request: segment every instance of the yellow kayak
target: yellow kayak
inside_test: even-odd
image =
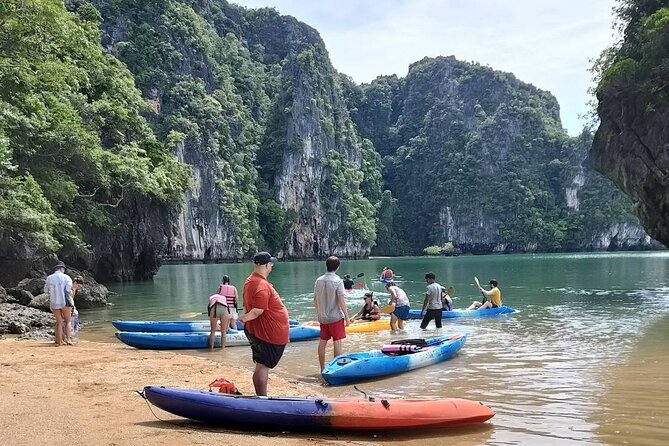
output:
[[[361,333],[377,331],[390,329],[390,319],[381,319],[376,321],[371,322],[367,322],[355,323],[351,324],[345,328],[346,333]]]

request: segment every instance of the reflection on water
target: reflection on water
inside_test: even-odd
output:
[[[368,350],[402,337],[428,337],[452,333],[468,334],[468,342],[458,354],[447,362],[386,379],[361,383],[357,386],[372,395],[392,397],[442,396],[467,398],[482,401],[497,410],[491,428],[436,432],[430,441],[445,444],[528,444],[532,445],[663,444],[669,436],[669,372],[668,359],[669,261],[668,253],[598,255],[491,256],[430,259],[392,259],[393,269],[405,277],[403,286],[411,298],[413,308],[420,308],[424,284],[421,279],[426,271],[434,271],[440,284],[456,286],[455,306],[466,307],[476,296],[472,275],[498,278],[506,303],[521,310],[516,314],[497,318],[447,320],[442,329],[419,330],[418,321],[412,321],[400,336],[384,332],[349,335],[345,342],[347,351]],[[81,314],[89,322],[83,337],[110,340],[114,333],[109,321],[116,318],[141,319],[174,318],[181,312],[199,310],[224,271],[234,277],[232,282],[240,285],[250,269],[249,265],[187,265],[164,268],[153,283],[118,285],[114,308]],[[314,319],[312,297],[313,280],[322,272],[322,262],[280,263],[270,277],[286,302],[292,317]],[[352,386],[332,387],[324,385],[318,372],[315,341],[290,344],[276,371],[295,381],[316,385],[316,393],[332,396],[358,396]],[[249,349],[239,347],[212,354],[195,350],[184,353],[206,356],[252,369]],[[366,279],[389,263],[389,259],[343,262],[351,275],[364,271]],[[374,290],[380,304],[387,300],[382,286],[367,279],[365,285]],[[393,441],[399,438],[382,435],[363,437],[375,441]],[[358,297],[350,297],[350,309],[355,312],[362,303]],[[400,439],[410,445],[422,440],[414,437]]]

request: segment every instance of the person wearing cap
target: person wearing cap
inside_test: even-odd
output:
[[[477,301],[473,302],[468,309],[471,310],[493,308],[501,307],[502,305],[501,291],[498,287],[498,282],[494,279],[490,279],[489,284],[490,290],[486,290],[479,286],[480,290],[484,296],[483,302]]]
[[[410,306],[410,302],[404,290],[399,287],[393,282],[390,282],[384,285],[391,297],[390,298],[389,304],[394,305],[394,309],[391,315],[391,319],[390,323],[392,332],[393,331],[404,329],[406,322],[409,318]]]
[[[420,325],[420,329],[425,329],[433,318],[434,319],[436,328],[442,328],[442,319],[443,305],[441,287],[436,281],[435,273],[429,272],[425,274],[425,279],[428,285],[427,286],[424,300],[420,315],[423,318]],[[426,315],[423,317],[423,312]]]
[[[285,347],[289,342],[289,319],[288,312],[279,295],[272,285],[267,279],[277,259],[266,252],[259,252],[253,257],[254,271],[246,280],[243,287],[243,304],[245,312],[238,320],[244,324],[245,333],[250,342],[255,369],[253,375],[253,383],[257,396],[266,396],[269,371],[277,365],[283,354]]]
[[[68,305],[72,288],[72,280],[69,276],[65,274],[65,265],[62,261],[58,261],[54,268],[54,273],[47,277],[43,291],[49,295],[50,303],[50,308],[56,319],[54,329],[56,346],[60,346],[65,344],[72,345],[71,336],[71,317],[73,305]]]
[[[334,255],[326,259],[326,268],[327,272],[316,280],[314,290],[314,304],[320,326],[320,340],[318,348],[318,355],[321,371],[325,368],[325,354],[328,341],[333,339],[334,358],[342,354],[342,340],[346,338],[345,326],[349,325],[349,315],[345,299],[344,285],[342,279],[336,274],[341,261]]]
[[[373,292],[369,291],[363,295],[364,305],[350,320],[351,323],[369,322],[381,319],[380,318],[380,310],[377,302],[373,300]]]

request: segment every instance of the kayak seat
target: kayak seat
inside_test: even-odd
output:
[[[422,350],[422,347],[414,344],[392,344],[388,345],[384,345],[381,349],[381,352],[388,355],[402,355],[414,353]]]
[[[353,359],[349,357],[341,357],[343,358],[339,358],[336,363],[338,365],[345,365],[349,363],[353,362]]]
[[[416,345],[421,347],[425,347],[428,345],[425,339],[402,339],[404,340],[400,340],[392,341],[391,343],[392,345],[399,344],[405,344]]]

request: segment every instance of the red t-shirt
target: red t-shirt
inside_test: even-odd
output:
[[[246,314],[255,308],[262,309],[265,311],[255,319],[245,323],[245,328],[256,337],[268,343],[279,345],[285,345],[289,343],[289,317],[288,312],[279,295],[270,283],[262,276],[254,272],[246,279],[243,289],[243,304]]]

